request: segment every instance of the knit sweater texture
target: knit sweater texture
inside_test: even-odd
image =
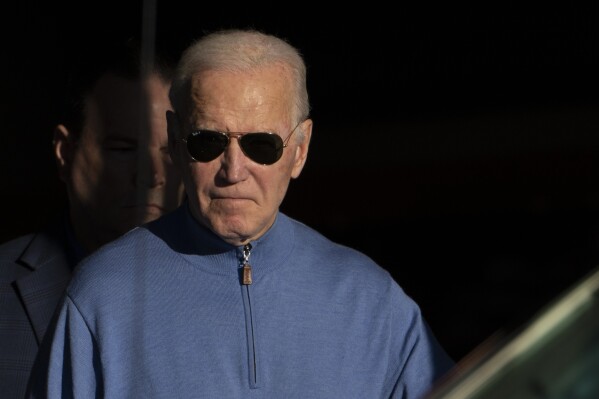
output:
[[[137,228],[92,254],[77,267],[30,381],[30,397],[66,398],[212,398],[333,399],[420,398],[454,365],[431,333],[417,305],[401,288],[388,272],[364,254],[333,242],[309,227],[279,212],[272,229],[253,243],[248,260],[251,266],[252,284],[243,284],[241,276],[243,249],[226,243],[196,221],[184,204],[176,211],[142,227]]]

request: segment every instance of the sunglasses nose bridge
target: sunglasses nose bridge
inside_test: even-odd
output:
[[[237,142],[240,148],[241,148],[241,138],[242,138],[244,134],[242,133],[233,133],[227,132],[225,134],[227,138],[227,145],[225,146],[225,150],[231,143],[231,139],[237,139]]]
[[[226,132],[225,134],[227,138],[227,142],[225,147],[222,152],[230,151],[232,150],[228,148],[231,147],[232,139],[237,139],[237,144],[239,148],[239,149],[244,156],[247,157],[247,155],[244,149],[241,144],[241,140],[245,134],[241,133],[234,133]]]
[[[234,138],[239,140],[245,134],[241,133],[233,133],[227,132],[226,135],[229,139]]]

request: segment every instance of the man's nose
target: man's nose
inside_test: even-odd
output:
[[[136,181],[138,186],[143,187],[149,187],[151,188],[161,186],[166,183],[165,172],[165,162],[164,158],[166,155],[161,153],[159,150],[148,150],[146,151],[141,151],[138,155],[138,160]]]
[[[222,156],[222,169],[227,180],[231,183],[242,181],[247,177],[247,162],[251,162],[243,152],[240,146],[239,141],[240,136],[231,135],[229,138],[229,142]]]

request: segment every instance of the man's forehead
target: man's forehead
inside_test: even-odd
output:
[[[286,79],[280,79],[275,76],[278,70],[267,69],[257,73],[236,73],[211,71],[195,75],[190,84],[190,94],[187,100],[186,107],[189,111],[190,115],[196,118],[219,118],[237,115],[287,112],[292,103],[291,91],[288,86],[290,82]]]

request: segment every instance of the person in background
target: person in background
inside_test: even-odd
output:
[[[363,253],[333,242],[307,225],[279,211],[291,180],[298,178],[306,162],[313,129],[306,82],[306,67],[300,52],[284,39],[256,30],[231,30],[211,32],[189,46],[180,60],[170,93],[173,112],[167,113],[170,155],[182,175],[187,198],[175,212],[131,231],[92,254],[81,263],[62,300],[60,310],[32,372],[28,394],[30,398],[242,398],[331,399],[420,398],[455,365],[428,327],[418,305],[407,295],[389,273]]]
[[[135,40],[131,39],[123,43],[90,48],[89,58],[78,52],[65,86],[63,111],[54,131],[53,148],[59,175],[66,187],[68,204],[64,212],[41,231],[16,238],[0,246],[0,396],[4,399],[24,397],[30,371],[49,322],[76,265],[83,257],[136,226],[153,220],[174,209],[181,203],[183,194],[181,179],[168,154],[166,113],[171,107],[168,95],[174,64],[159,58],[147,66],[142,62],[140,47]]]

